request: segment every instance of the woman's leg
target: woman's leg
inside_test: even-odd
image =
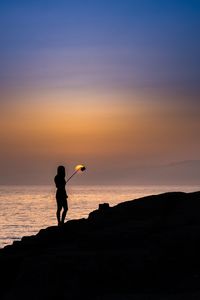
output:
[[[59,226],[61,224],[60,215],[62,207],[58,202],[58,199],[57,201],[57,212],[56,213],[58,224]]]
[[[63,225],[64,223],[64,222],[68,209],[67,201],[66,201],[63,206],[62,218],[61,222],[62,222]]]

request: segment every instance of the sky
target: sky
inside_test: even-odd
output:
[[[200,0],[75,0],[41,1],[3,0],[0,3],[0,147],[0,184],[51,184],[58,164],[66,165],[68,176],[72,172],[75,165],[81,163],[87,165],[87,173],[74,179],[73,184],[115,184],[153,183],[160,183],[160,173],[155,172],[155,168],[167,167],[180,162],[190,162],[196,167],[200,159],[199,119],[200,113],[200,41],[199,37],[200,21]],[[190,182],[196,182],[196,173],[191,171],[189,176]],[[147,172],[152,172],[150,177],[144,177]],[[141,171],[137,178],[137,170]]]

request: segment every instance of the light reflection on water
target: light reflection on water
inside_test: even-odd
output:
[[[19,240],[22,236],[36,234],[40,229],[57,224],[55,212],[56,212],[55,190],[53,186],[0,186],[0,248],[4,247],[5,245],[10,244],[15,240]],[[148,195],[171,191],[184,191],[188,192],[193,191],[197,191],[199,187],[193,186],[113,186],[71,186],[67,189],[69,197],[68,199],[69,209],[66,220],[87,217],[90,212],[98,208],[98,204],[101,203],[108,202],[112,206],[124,201],[139,198]]]

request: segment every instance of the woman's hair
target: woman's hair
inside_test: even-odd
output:
[[[65,177],[65,167],[61,165],[59,166],[58,166],[57,170],[57,174],[60,176]]]

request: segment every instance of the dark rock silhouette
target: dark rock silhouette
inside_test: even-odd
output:
[[[90,213],[88,219],[73,220],[66,223],[61,227],[56,226],[41,230],[37,235],[23,238],[20,242],[16,242],[0,250],[0,265],[1,299],[69,299],[100,299],[104,300],[111,299],[134,299],[138,300],[149,299],[155,300],[160,299],[200,299],[200,192],[188,193],[177,192],[151,196],[132,201],[121,203],[111,208],[108,204],[101,204],[99,209]]]

